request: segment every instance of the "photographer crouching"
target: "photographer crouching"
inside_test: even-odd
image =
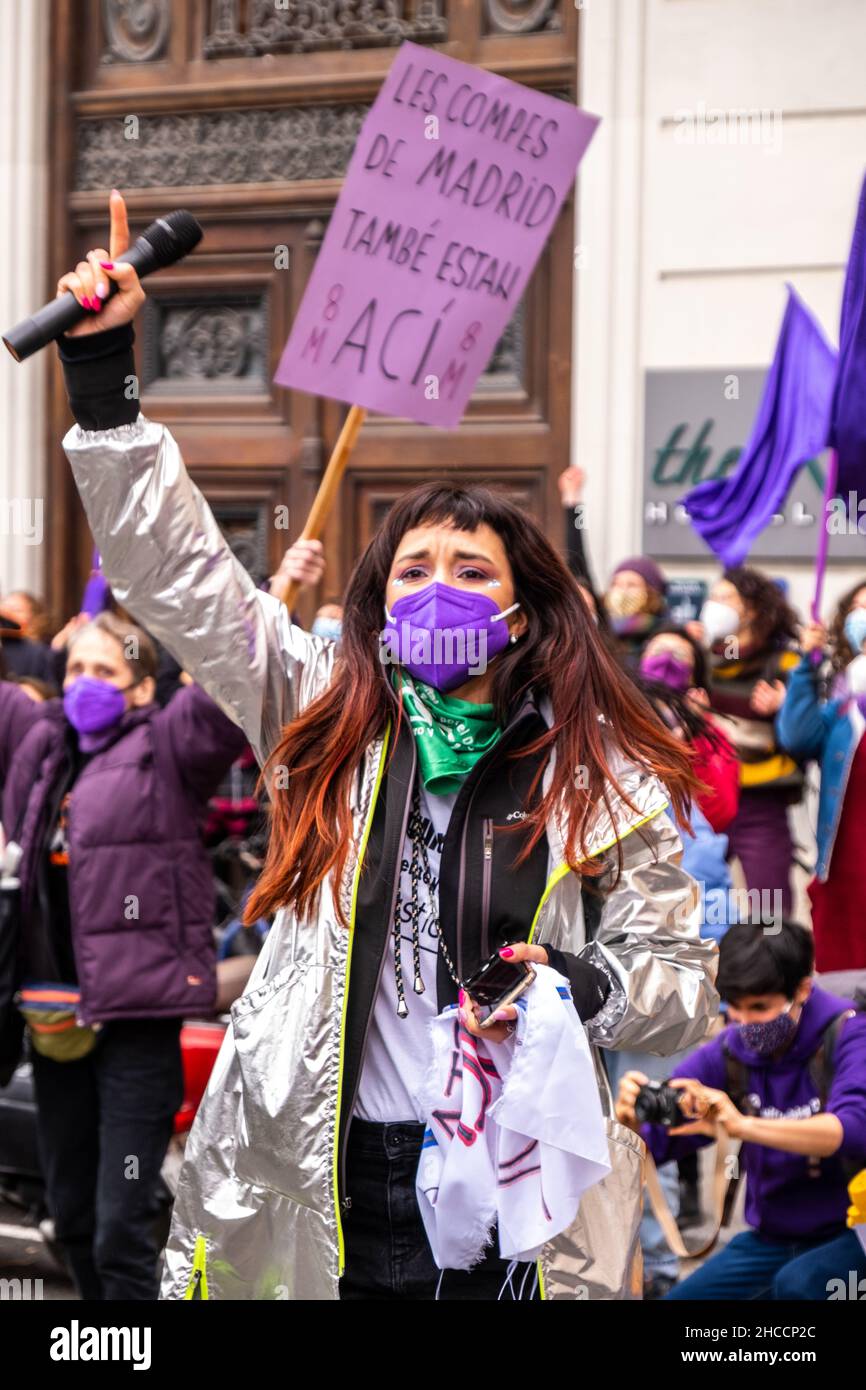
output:
[[[728,1028],[682,1060],[667,1085],[652,1085],[640,1071],[627,1072],[620,1082],[616,1118],[642,1135],[658,1165],[673,1161],[715,1140],[720,1128],[742,1144],[739,1159],[746,1182],[745,1217],[748,1227],[666,1295],[667,1300],[827,1299],[831,1279],[866,1275],[866,1255],[853,1230],[846,1230],[847,1182],[866,1159],[866,1014],[816,986],[811,978],[814,958],[811,933],[797,924],[783,922],[771,928],[746,922],[732,926],[721,942],[717,986],[727,1006]]]

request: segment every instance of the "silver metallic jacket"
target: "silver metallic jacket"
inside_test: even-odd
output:
[[[354,796],[354,844],[343,880],[322,894],[315,921],[300,923],[288,909],[280,910],[244,994],[232,1007],[230,1025],[188,1142],[166,1257],[162,1298],[336,1300],[344,1256],[336,1157],[352,932],[338,926],[333,895],[339,893],[352,926],[363,854],[384,769],[387,734],[366,749]],[[165,427],[140,416],[133,424],[94,433],[74,426],[63,441],[112,592],[244,730],[260,762],[268,756],[285,724],[328,685],[334,645],[292,625],[282,603],[257,588],[226,545],[208,505],[188,475],[175,440]],[[701,1042],[716,1008],[714,943],[699,939],[697,885],[678,865],[681,841],[663,809],[669,799],[659,781],[623,762],[617,774],[639,812],[616,800],[612,816],[599,812],[590,839],[593,855],[623,856],[622,874],[605,896],[600,924],[591,942],[586,941],[579,878],[564,862],[562,828],[555,817],[548,826],[550,874],[527,936],[588,958],[607,972],[613,986],[603,1009],[585,1026],[595,1048],[627,1048],[665,1055]],[[611,1175],[587,1193],[574,1226],[544,1249],[539,1265],[544,1298],[639,1298],[638,1276],[642,1141],[610,1117]]]

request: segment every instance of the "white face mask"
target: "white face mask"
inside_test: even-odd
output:
[[[737,610],[733,606],[709,599],[703,606],[700,617],[701,624],[704,628],[708,644],[712,645],[721,639],[735,635],[741,626],[741,618]]]
[[[858,696],[866,693],[866,652],[854,658],[847,666],[845,674],[848,687],[853,695]]]

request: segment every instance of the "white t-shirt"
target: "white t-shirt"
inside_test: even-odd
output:
[[[398,999],[395,979],[393,923],[389,923],[388,945],[372,1017],[354,1115],[365,1121],[388,1123],[427,1120],[417,1097],[433,1057],[430,1024],[439,1012],[437,994],[439,869],[442,848],[457,793],[441,796],[430,795],[421,784],[420,811],[432,881],[429,887],[420,878],[418,886],[421,976],[425,989],[423,994],[415,994],[410,909],[412,884],[409,873],[412,845],[408,835],[403,847],[400,888],[402,930],[401,939],[401,962],[405,999],[410,1013],[404,1019],[397,1014]]]

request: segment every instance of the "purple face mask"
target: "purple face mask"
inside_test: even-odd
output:
[[[420,590],[403,596],[394,603],[391,613],[386,610],[386,622],[380,637],[380,660],[403,666],[414,676],[444,693],[458,687],[469,678],[484,673],[490,661],[509,643],[506,616],[518,607],[518,602],[502,612],[490,596],[435,581]]]
[[[688,689],[692,681],[692,669],[689,663],[680,659],[671,651],[659,651],[642,657],[640,664],[640,674],[647,679],[664,683],[676,691],[684,694]]]
[[[82,748],[87,751],[88,742],[93,742],[93,736],[101,734],[119,721],[126,709],[125,691],[103,680],[84,676],[78,678],[64,691],[63,700],[66,717],[80,735],[79,741]]]
[[[790,1044],[797,1030],[798,1022],[791,1017],[792,1002],[777,1017],[767,1022],[743,1024],[738,1025],[738,1034],[745,1047],[761,1056],[768,1057]]]

